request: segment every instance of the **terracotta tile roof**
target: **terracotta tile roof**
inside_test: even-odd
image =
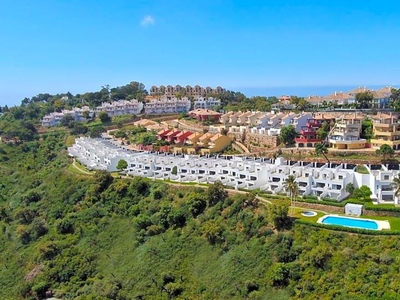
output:
[[[371,89],[365,86],[362,87],[360,86],[348,92],[348,94],[352,95],[352,96],[358,93],[367,91],[371,91]]]
[[[324,97],[322,98],[326,101],[338,101],[348,99],[352,96],[351,95],[347,93],[339,92],[335,92],[331,94]]]
[[[323,102],[323,97],[321,96],[311,96],[311,95],[307,97],[306,96],[305,100],[310,103],[319,103]]]
[[[200,109],[196,109],[189,112],[189,114],[200,115],[221,115],[221,114],[212,110],[208,109],[202,109],[198,108]]]

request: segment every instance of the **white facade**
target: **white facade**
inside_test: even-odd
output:
[[[42,121],[42,125],[43,127],[47,127],[58,126],[60,123],[62,118],[68,115],[72,116],[73,120],[77,122],[81,122],[87,119],[84,115],[84,111],[89,113],[89,117],[93,117],[94,112],[87,106],[83,106],[82,108],[74,107],[73,109],[69,110],[63,110],[60,112],[56,112],[50,113],[50,114],[43,117]]]
[[[145,104],[145,114],[161,114],[178,113],[189,112],[191,105],[191,101],[186,97],[182,97],[181,99],[174,97],[162,97],[159,99],[154,99],[149,102]]]
[[[352,183],[356,188],[365,185],[370,187],[373,194],[371,198],[384,203],[397,203],[390,183],[399,171],[388,170],[386,166],[382,166],[381,170],[371,170],[366,166],[370,174],[360,174],[356,172],[354,165],[340,164],[324,164],[300,162],[292,164],[282,158],[274,160],[261,158],[225,157],[209,157],[194,155],[187,155],[155,154],[125,150],[118,146],[114,145],[109,141],[98,139],[78,138],[73,146],[68,149],[70,155],[75,157],[82,163],[92,169],[101,169],[109,171],[116,171],[116,165],[120,159],[124,159],[128,162],[127,175],[140,176],[158,179],[167,179],[182,182],[189,182],[208,183],[220,180],[224,185],[252,190],[257,188],[274,193],[285,193],[284,183],[288,175],[295,175],[299,186],[299,195],[313,195],[323,198],[327,197],[341,201],[349,195],[346,191],[347,184]],[[178,173],[174,175],[170,173],[175,165]]]
[[[197,108],[204,109],[213,109],[220,106],[221,104],[221,100],[217,99],[215,99],[212,97],[205,98],[201,97],[200,97],[193,102],[193,109],[199,109]]]
[[[107,112],[108,115],[112,117],[115,116],[127,115],[132,114],[140,114],[143,108],[143,103],[135,99],[133,99],[129,101],[127,100],[122,100],[114,101],[110,103],[106,102],[102,103],[102,105],[98,107],[96,107],[96,113],[103,111]]]
[[[301,128],[307,124],[307,120],[313,118],[312,114],[310,113],[303,113],[296,116],[291,120],[290,125],[293,125],[295,128],[296,132],[300,132]]]

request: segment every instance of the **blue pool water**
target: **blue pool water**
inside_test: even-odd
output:
[[[378,225],[375,221],[369,220],[351,218],[335,216],[328,216],[322,220],[322,224],[333,225],[337,225],[341,226],[357,228],[373,230],[378,230]]]

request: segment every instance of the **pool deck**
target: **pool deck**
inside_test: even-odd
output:
[[[391,229],[390,224],[388,220],[378,220],[359,218],[346,216],[334,214],[328,214],[330,215],[326,215],[318,219],[317,223],[323,224],[324,219],[331,216],[342,218],[352,219],[357,220],[362,220],[374,222],[376,223],[378,227],[376,230],[389,230]],[[360,227],[356,227],[339,225],[340,226],[352,228],[358,228]],[[370,230],[365,228],[360,228],[361,229],[363,229]],[[325,224],[328,225],[330,224]]]

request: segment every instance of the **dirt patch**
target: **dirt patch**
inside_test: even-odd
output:
[[[44,266],[42,265],[37,265],[39,266],[35,266],[25,277],[25,281],[30,281],[32,280],[43,270]]]

